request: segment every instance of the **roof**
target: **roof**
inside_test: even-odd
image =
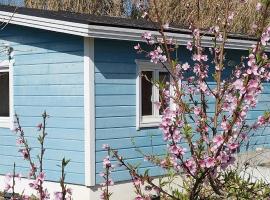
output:
[[[0,5],[0,11],[15,12],[21,14],[33,16],[46,18],[65,21],[69,21],[71,22],[92,25],[96,25],[111,26],[120,27],[131,28],[140,29],[144,28],[145,29],[153,30],[155,29],[154,25],[150,23],[147,20],[141,19],[142,20],[123,18],[119,17],[99,16],[91,14],[83,14],[65,11],[53,11],[37,9],[21,7],[8,6],[4,5]]]
[[[146,31],[151,31],[157,35],[158,35],[157,28],[157,24],[148,21],[144,19],[133,19],[117,17],[99,16],[88,14],[82,14],[63,11],[52,11],[12,6],[0,5],[0,21],[4,21],[13,24],[43,29],[88,37],[117,39],[126,40],[141,41],[141,34]],[[248,49],[255,42],[255,38],[240,34],[228,34],[231,41],[227,48],[244,49]],[[179,41],[179,44],[186,44],[187,41],[191,39],[190,32],[186,27],[182,27],[175,25],[173,25],[166,31],[169,36],[173,37]],[[203,42],[205,46],[212,46],[212,41],[206,31],[206,36]]]
[[[157,30],[157,24],[151,23],[144,19],[133,19],[121,17],[99,16],[91,14],[83,14],[65,11],[54,11],[37,9],[22,7],[9,6],[5,5],[0,5],[0,11],[13,12],[20,14],[45,18],[71,22],[90,25],[98,25],[123,28],[143,29],[146,30]],[[186,27],[181,26],[177,25],[173,25],[167,32],[184,33],[190,33],[190,30]],[[248,39],[252,40],[254,38],[241,34],[237,34],[235,33],[230,35],[231,38]]]

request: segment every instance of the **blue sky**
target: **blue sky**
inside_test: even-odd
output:
[[[23,5],[24,4],[24,0],[0,0],[0,3],[5,4],[9,4],[10,3],[14,5]]]

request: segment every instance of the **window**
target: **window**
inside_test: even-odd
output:
[[[10,66],[10,62],[7,60],[0,62],[0,128],[11,128],[11,122],[12,124],[11,117],[13,112],[12,111],[12,93],[13,91],[11,90],[12,80]]]
[[[137,124],[136,122],[137,129],[145,127],[153,127],[158,126],[161,121],[161,117],[162,111],[166,106],[164,101],[160,98],[161,96],[161,90],[152,83],[158,81],[166,87],[170,86],[165,84],[171,80],[169,74],[164,67],[160,64],[161,65],[151,63],[148,61],[136,60],[137,66],[136,98],[137,98],[136,103],[136,108],[137,110],[136,114],[136,118]],[[158,101],[162,106],[159,108],[157,105]]]

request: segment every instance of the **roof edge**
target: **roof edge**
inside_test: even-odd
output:
[[[58,32],[86,37],[100,38],[111,39],[135,41],[142,41],[141,36],[143,32],[148,31],[155,35],[159,36],[159,32],[155,29],[148,26],[143,27],[143,24],[136,24],[136,26],[129,28],[125,26],[120,26],[116,23],[111,25],[102,23],[95,23],[95,21],[100,19],[103,17],[96,17],[92,20],[88,19],[83,19],[82,15],[78,15],[79,20],[70,20],[70,16],[68,17],[60,15],[57,19],[57,12],[40,10],[36,9],[19,8],[8,6],[0,6],[0,21],[2,22],[14,24],[29,27]],[[226,48],[235,49],[245,50],[249,49],[251,45],[256,44],[256,39],[237,34],[230,34]],[[175,38],[179,45],[186,45],[186,43],[192,39],[190,30],[184,29],[172,28],[173,30],[166,31],[167,36]],[[203,46],[208,47],[212,47],[212,38],[209,34],[205,34],[202,42]],[[83,15],[83,17],[88,17],[93,15]],[[38,16],[35,14],[39,12],[42,13]],[[30,12],[27,14],[22,12],[22,11],[26,12],[26,11]],[[269,45],[266,51],[270,51]],[[33,9],[35,13],[32,16]],[[51,14],[48,16],[48,12]],[[118,18],[112,18],[115,19],[120,19]],[[128,21],[130,20],[124,19]]]

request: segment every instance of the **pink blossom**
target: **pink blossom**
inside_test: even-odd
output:
[[[231,12],[228,17],[229,24],[233,19],[234,17],[234,13],[232,12]]]
[[[237,143],[232,143],[227,145],[230,150],[234,150],[238,148],[239,146],[239,144]]]
[[[254,32],[258,29],[258,25],[254,23],[253,23],[251,27],[252,31]]]
[[[199,160],[198,163],[201,168],[205,168],[206,166],[205,160]]]
[[[108,144],[103,144],[102,147],[103,149],[108,150],[110,148]]]
[[[186,48],[190,51],[192,51],[193,47],[192,48],[192,43],[190,42],[188,42]]]
[[[42,172],[37,176],[37,180],[41,182],[44,182],[45,178],[45,174],[46,173]]]
[[[152,38],[152,34],[149,32],[145,32],[142,34],[142,38],[146,40],[151,40]]]
[[[134,46],[135,51],[136,50],[140,50],[141,48],[140,44],[138,42],[138,44]]]
[[[266,46],[267,42],[270,40],[270,36],[269,33],[265,32],[266,33],[263,33],[261,38],[261,42],[263,46]]]
[[[199,86],[201,91],[205,92],[207,89],[207,85],[203,82],[201,82]]]
[[[224,143],[224,139],[223,135],[218,135],[213,138],[213,143],[218,146],[220,146]]]
[[[69,195],[72,195],[73,193],[71,188],[67,188],[66,191]]]
[[[219,156],[217,158],[222,164],[223,162],[223,164],[228,162],[230,158],[228,154],[226,152],[222,151],[221,151]]]
[[[169,29],[169,23],[168,22],[164,24],[163,27],[165,29]]]
[[[137,186],[143,185],[144,184],[142,180],[138,177],[137,176],[133,178],[133,183]]]
[[[27,160],[28,158],[29,160],[29,155],[27,150],[25,149],[20,149],[19,151],[23,156],[23,158]]]
[[[42,123],[41,123],[37,125],[38,131],[40,131],[42,129],[43,125]]]
[[[23,139],[22,138],[18,138],[16,141],[17,145],[19,145],[23,144]]]
[[[259,1],[256,6],[256,11],[260,11],[262,7],[262,5]]]
[[[206,169],[207,168],[210,168],[215,166],[215,159],[211,157],[209,157],[204,160],[205,164]]]
[[[114,184],[114,182],[111,178],[107,180],[107,184],[110,186],[113,186]]]
[[[195,115],[199,116],[201,112],[201,108],[196,106],[195,108],[194,106],[194,113]]]
[[[243,90],[244,84],[243,86],[243,81],[241,79],[237,79],[233,84],[233,85],[236,90]]]
[[[30,200],[32,198],[30,196],[23,194],[22,196],[22,200]]]
[[[257,124],[261,126],[261,125],[265,124],[266,120],[264,116],[259,116],[258,119]]]
[[[145,200],[141,195],[137,195],[139,196],[136,196],[134,200]]]
[[[164,55],[162,55],[163,51],[161,48],[161,47],[158,46],[154,51],[150,51],[149,55],[151,59],[151,62],[154,62],[156,64],[159,62],[165,62],[167,61],[167,57]]]
[[[144,18],[149,14],[146,12],[144,12],[141,17]]]
[[[176,128],[173,132],[173,137],[172,135],[174,142],[179,142],[181,138],[180,131],[177,129]]]
[[[63,196],[62,192],[54,192],[54,200],[62,200],[62,194]]]
[[[230,124],[225,120],[224,119],[221,123],[221,127],[225,132],[229,130],[230,126]]]
[[[205,55],[194,54],[193,57],[194,62],[195,61],[200,61],[198,62],[202,61],[206,61],[204,62],[208,61],[208,57],[209,56]]]
[[[185,165],[188,169],[191,174],[194,175],[196,173],[197,169],[197,167],[195,162],[192,158],[190,159],[189,159],[185,161]]]
[[[177,145],[173,145],[169,147],[170,152],[173,154],[177,155],[181,155],[181,156],[185,154],[186,150],[186,149],[181,147]]]
[[[111,167],[111,163],[108,155],[107,157],[103,159],[103,168],[106,168]]]
[[[189,69],[190,67],[191,66],[187,63],[184,63],[182,66],[182,67],[185,71]]]

